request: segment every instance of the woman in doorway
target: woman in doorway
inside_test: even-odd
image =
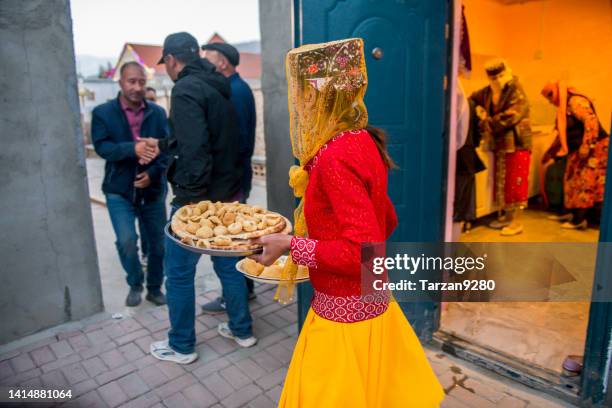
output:
[[[290,51],[287,57],[292,148],[301,165],[290,170],[290,182],[296,196],[303,198],[295,214],[295,236],[276,234],[258,239],[265,249],[255,260],[268,265],[288,250],[290,254],[283,274],[294,278],[298,268],[308,268],[315,294],[294,351],[279,404],[280,407],[336,407],[349,406],[353,408],[422,407],[437,407],[445,395],[429,364],[421,344],[395,301],[385,292],[362,288],[361,245],[365,243],[385,242],[397,224],[396,214],[387,193],[387,172],[394,164],[387,153],[384,132],[368,126],[368,116],[363,100],[367,82],[362,39],[350,39],[322,44],[304,46]]]
[[[609,143],[609,136],[602,127],[597,116],[592,102],[573,88],[569,88],[561,82],[550,82],[544,86],[541,93],[548,101],[557,107],[557,116],[556,123],[557,137],[543,157],[542,162],[548,162],[556,156],[567,156],[567,162],[564,177],[564,207],[570,210],[572,214],[571,220],[561,224],[562,228],[571,229],[584,229],[588,226],[587,215],[589,209],[600,207],[603,200]]]

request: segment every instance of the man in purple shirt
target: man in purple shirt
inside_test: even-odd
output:
[[[160,288],[163,282],[163,257],[164,253],[163,230],[166,220],[165,196],[167,191],[165,174],[167,159],[165,155],[156,156],[141,138],[165,138],[169,132],[165,111],[159,106],[144,99],[146,80],[144,68],[136,62],[128,62],[121,67],[119,84],[121,89],[118,97],[96,107],[92,113],[92,138],[96,152],[106,160],[104,181],[102,186],[111,220],[117,239],[116,243],[121,263],[127,275],[127,282],[130,288],[125,305],[132,307],[140,304],[144,280],[143,269],[138,256],[138,235],[136,231],[136,219],[140,225],[141,242],[147,243],[147,300],[157,305],[166,304],[166,299]]]

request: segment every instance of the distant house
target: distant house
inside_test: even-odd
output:
[[[241,77],[249,84],[253,91],[256,103],[257,115],[257,136],[253,161],[255,174],[258,178],[263,179],[265,170],[265,149],[263,133],[263,97],[261,89],[261,65],[260,44],[259,40],[241,43],[233,44],[240,53],[240,63],[237,70]],[[147,74],[147,85],[154,87],[157,91],[158,103],[167,110],[169,110],[171,90],[173,86],[172,80],[168,77],[164,65],[157,64],[162,55],[162,46],[158,45],[131,43],[126,42],[115,65],[112,80],[119,81],[120,67],[127,62],[136,61],[144,67]],[[227,42],[220,34],[214,33],[206,43],[223,43]]]
[[[123,48],[115,66],[113,80],[118,82],[120,73],[120,68],[124,63],[135,61],[141,64],[144,68],[147,75],[148,84],[158,89],[172,88],[172,82],[167,74],[163,64],[159,66],[157,63],[161,57],[162,53],[162,47],[158,45],[154,45],[131,43],[126,43]]]
[[[172,83],[167,75],[163,64],[159,66],[157,63],[162,55],[162,46],[158,45],[141,44],[133,43],[126,43],[123,48],[116,64],[113,78],[116,82],[119,78],[119,69],[125,62],[136,61],[145,67],[151,86],[165,88],[171,88]],[[250,51],[253,48],[253,43],[245,43],[245,46],[249,51],[243,51],[240,44],[233,44],[240,51],[240,63],[237,69],[241,76],[253,87],[259,87],[259,83],[261,78],[261,56],[257,47],[257,52]],[[218,33],[214,33],[206,43],[212,43],[227,42]]]

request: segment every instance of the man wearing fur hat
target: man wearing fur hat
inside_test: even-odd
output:
[[[508,236],[520,234],[524,229],[519,217],[528,202],[528,180],[531,151],[531,130],[529,122],[529,104],[525,93],[517,77],[513,75],[506,62],[500,59],[489,61],[485,66],[489,85],[473,93],[470,98],[474,101],[479,122],[479,129],[485,141],[489,140],[490,148],[495,154],[495,185],[494,194],[499,207],[498,219],[489,224],[490,228],[501,229],[501,235]]]

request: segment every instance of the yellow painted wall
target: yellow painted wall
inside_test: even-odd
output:
[[[487,84],[482,64],[494,55],[505,58],[526,89],[532,108],[532,119],[535,125],[553,124],[555,110],[540,96],[539,92],[544,83],[552,79],[563,79],[591,98],[595,103],[598,114],[604,127],[609,130],[612,106],[612,2],[608,0],[537,0],[508,6],[494,0],[463,0],[471,44],[473,71],[470,79],[462,79],[467,94]]]

